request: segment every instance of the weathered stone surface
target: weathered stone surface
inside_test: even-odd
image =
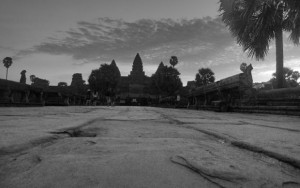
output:
[[[293,160],[300,160],[300,136],[299,117],[282,116],[259,114],[219,113],[204,111],[169,109],[142,107],[72,107],[14,108],[0,108],[0,177],[0,187],[294,187],[299,186],[300,171],[298,166],[279,159],[278,156]],[[268,155],[269,152],[276,155]]]

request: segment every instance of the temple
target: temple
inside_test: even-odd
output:
[[[143,70],[143,62],[138,52],[134,59],[132,67],[132,70],[128,76],[121,76],[121,78],[117,87],[117,97],[120,97],[121,100],[130,99],[143,99],[151,97],[151,98],[154,96],[151,96],[150,91],[150,86],[151,82],[150,77],[146,76],[144,71]]]
[[[142,60],[139,54],[140,53],[138,53],[135,58],[133,62],[132,69],[132,71],[131,71],[129,76],[128,76],[131,82],[131,83],[138,84],[142,84],[143,86],[145,79],[147,79],[146,75],[145,77],[145,72],[143,70],[143,65]]]

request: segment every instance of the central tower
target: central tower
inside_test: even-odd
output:
[[[130,76],[131,83],[143,83],[145,76],[145,72],[143,70],[143,65],[142,60],[138,52],[137,55],[135,57],[134,62],[133,60],[132,71],[130,73],[129,78]]]

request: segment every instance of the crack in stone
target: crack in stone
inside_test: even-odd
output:
[[[274,152],[270,151],[254,145],[240,141],[236,141],[236,140],[225,137],[213,132],[197,128],[190,126],[179,126],[186,128],[195,130],[213,137],[220,141],[220,140],[225,143],[228,143],[233,146],[238,148],[247,150],[252,152],[259,153],[287,164],[297,169],[300,169],[300,160],[290,157]],[[186,123],[174,119],[165,114],[160,113],[163,117],[174,123],[174,121],[176,125],[183,125]]]
[[[206,170],[199,167],[197,167],[193,164],[188,161],[188,160],[181,156],[170,157],[171,162],[172,162],[179,165],[183,166],[195,172],[205,179],[221,188],[225,188],[225,186],[213,180],[213,179],[217,179],[229,182],[229,183],[233,183],[235,185],[238,183],[234,181],[233,182],[232,178],[226,177],[219,174],[219,175],[211,173]],[[238,178],[242,178],[243,180],[246,178],[241,177],[237,177]]]
[[[96,133],[88,132],[82,131],[84,130],[76,129],[72,129],[70,130],[59,132],[50,132],[53,134],[66,134],[71,137],[96,137],[97,135]]]

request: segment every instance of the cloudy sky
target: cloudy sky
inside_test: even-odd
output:
[[[141,54],[144,66],[144,70],[148,76],[152,75],[161,61],[168,65],[170,56],[176,55],[179,60],[178,68],[181,73],[181,78],[184,84],[190,80],[194,80],[198,68],[209,67],[214,71],[217,80],[240,73],[239,66],[242,62],[252,63],[254,82],[268,81],[275,70],[275,53],[274,42],[270,46],[270,50],[264,61],[256,61],[247,57],[240,46],[238,46],[228,30],[223,24],[219,17],[218,6],[218,0],[106,0],[1,0],[0,13],[0,60],[8,56],[13,57],[13,64],[10,68],[8,79],[16,81],[20,80],[20,73],[23,69],[27,70],[27,83],[29,83],[29,76],[33,74],[41,78],[48,79],[51,85],[57,85],[61,80],[70,84],[73,73],[82,73],[85,81],[93,68],[99,68],[100,64],[110,63],[114,58],[123,76],[128,75],[132,67],[132,62],[137,52]],[[284,48],[285,52],[285,66],[300,71],[300,46],[295,46],[287,40],[289,34],[285,34]],[[6,68],[0,65],[0,78],[5,78]]]

